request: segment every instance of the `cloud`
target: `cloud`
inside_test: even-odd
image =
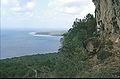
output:
[[[35,0],[2,0],[1,2],[4,9],[5,10],[9,11],[7,10],[9,10],[15,13],[26,14],[30,13],[28,14],[32,13],[35,5]]]
[[[62,13],[70,14],[75,15],[79,15],[83,12],[87,11],[88,10],[89,13],[89,10],[88,9],[92,10],[91,12],[94,11],[94,6],[92,3],[91,5],[92,1],[90,0],[49,0],[49,2],[48,6],[53,8],[55,10]],[[93,6],[93,7],[89,7],[89,6]]]
[[[31,27],[54,28],[70,28],[72,24],[76,17],[77,18],[84,18],[85,15],[89,13],[94,13],[94,5],[91,0],[48,0],[48,3],[47,0],[1,0],[3,11],[1,16],[5,18],[3,18],[5,23],[4,24],[9,26],[11,23],[11,26],[20,27],[25,27],[21,25],[24,24],[27,26],[28,23],[29,28],[31,25]],[[8,17],[8,21],[7,19]]]
[[[1,0],[1,2],[3,5],[8,4],[8,0]]]
[[[35,2],[28,2],[27,5],[26,5],[28,9],[33,9],[35,4],[33,3]]]
[[[49,0],[48,6],[44,11],[43,9],[43,13],[39,18],[41,19],[37,21],[41,22],[39,23],[43,23],[47,25],[47,23],[53,27],[61,27],[61,28],[63,27],[70,28],[72,24],[75,19],[75,18],[79,18],[81,19],[85,17],[83,16],[85,16],[89,13],[95,14],[94,13],[94,5],[91,0]]]
[[[62,10],[64,13],[71,14],[79,14],[80,10],[78,7],[66,7]]]
[[[18,0],[1,0],[2,7],[7,8],[9,8],[20,5],[18,4]]]
[[[41,23],[43,25],[48,27],[49,26],[57,28],[57,27],[60,28],[60,27],[63,28],[70,28],[72,24],[76,17],[77,18],[81,18],[81,19],[89,13],[92,13],[93,15],[94,11],[94,5],[91,0],[49,0],[47,8],[43,10],[44,11],[40,14],[42,15],[37,16],[38,20],[35,20],[35,22],[39,21],[39,23]],[[36,22],[35,24],[37,24]]]

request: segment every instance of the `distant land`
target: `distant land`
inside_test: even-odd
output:
[[[67,31],[52,31],[50,32],[31,32],[30,34],[34,35],[35,36],[44,35],[57,36],[61,36]]]

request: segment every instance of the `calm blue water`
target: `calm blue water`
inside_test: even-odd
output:
[[[30,31],[15,31],[5,30],[7,31],[3,30],[5,31],[1,31],[1,47],[0,47],[1,49],[0,54],[1,54],[0,58],[3,59],[7,58],[16,57],[27,55],[37,54],[52,53],[57,51],[60,46],[60,40],[61,36],[34,36],[28,33],[32,32]]]

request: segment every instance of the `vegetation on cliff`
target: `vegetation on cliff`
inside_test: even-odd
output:
[[[29,78],[42,77],[40,78],[44,77],[48,77],[48,72],[49,74],[49,75],[53,73],[51,73],[55,68],[54,69],[55,64],[57,55],[57,53],[52,53],[48,54],[41,54],[26,56],[19,57],[8,59],[0,60],[0,78],[27,78],[31,77]]]
[[[99,53],[97,53],[97,59],[96,57],[96,53],[94,56],[94,52],[89,52],[86,48],[86,43],[85,41],[90,38],[94,38],[93,37],[97,38],[96,25],[96,21],[95,17],[91,14],[89,14],[83,19],[76,19],[73,23],[72,28],[69,29],[68,32],[67,32],[63,34],[63,38],[61,40],[61,47],[58,52],[58,53],[49,54],[41,55],[26,56],[22,57],[9,59],[1,60],[0,61],[0,77],[41,77],[47,78],[45,77],[58,77],[63,78],[61,77],[68,78],[74,78],[78,77],[83,78],[101,78],[120,77],[120,69],[119,58],[118,60],[114,59],[114,56],[112,55],[111,54],[108,58],[107,56],[109,55],[106,51]],[[105,52],[105,55],[104,53]]]

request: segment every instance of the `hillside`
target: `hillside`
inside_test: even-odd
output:
[[[34,78],[41,77],[39,78],[51,76],[55,68],[54,68],[56,60],[55,60],[57,56],[57,54],[55,53],[51,53],[49,54],[43,54],[31,55],[19,57],[11,58],[0,60],[0,78]]]
[[[29,77],[52,78],[101,78],[120,78],[120,1],[118,0],[93,0],[94,3],[96,8],[95,11],[95,17],[91,14],[90,13],[85,16],[85,18],[81,19],[76,18],[76,19],[73,23],[72,28],[70,28],[67,32],[63,34],[63,38],[61,40],[61,46],[57,53],[55,54],[48,54],[36,56],[28,56],[17,58],[1,60],[0,63],[0,67],[1,67],[0,71],[1,73],[0,77]],[[39,71],[37,76],[35,76],[35,74],[36,70]],[[25,65],[22,65],[22,63],[26,63],[28,68],[27,69]],[[35,69],[37,69],[35,70],[30,70],[31,67]],[[28,74],[29,72],[29,75],[25,75]]]

